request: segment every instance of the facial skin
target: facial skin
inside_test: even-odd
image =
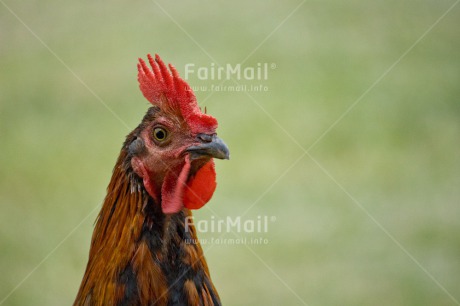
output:
[[[154,120],[148,122],[140,133],[138,137],[142,140],[144,147],[141,154],[138,154],[132,158],[131,163],[135,172],[144,179],[144,185],[150,185],[145,187],[151,190],[154,196],[158,198],[160,194],[162,184],[166,175],[170,171],[176,172],[184,163],[186,151],[185,150],[196,142],[185,124],[181,123],[172,116],[166,114],[160,111],[155,116]]]
[[[196,186],[196,180],[191,184],[195,175],[204,165],[208,164],[207,170],[196,176],[200,180],[215,187],[215,176],[213,162],[209,163],[212,157],[228,159],[228,150],[224,143],[214,133],[208,134],[201,133],[195,134],[191,132],[185,121],[175,114],[166,113],[160,110],[155,113],[150,119],[144,122],[136,140],[136,146],[141,143],[141,149],[137,148],[135,153],[131,160],[131,164],[135,173],[143,179],[144,186],[148,193],[158,202],[161,202],[165,212],[176,212],[183,207],[182,200],[185,192],[190,191],[190,186]],[[203,198],[210,198],[214,189],[204,192]],[[197,193],[199,197],[200,190],[191,190],[192,193]],[[206,171],[207,175],[203,175]]]

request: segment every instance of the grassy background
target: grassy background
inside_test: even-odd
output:
[[[306,1],[285,21],[300,1],[271,2],[261,1],[135,1],[131,3],[116,1],[1,1],[0,9],[0,297],[1,305],[70,305],[76,294],[86,263],[93,222],[98,211],[124,136],[137,125],[149,105],[137,89],[136,59],[157,51],[165,61],[174,63],[182,75],[186,63],[209,67],[214,60],[221,64],[237,64],[253,52],[244,66],[267,62],[276,64],[267,81],[240,81],[243,85],[264,84],[270,91],[257,93],[225,92],[197,92],[198,100],[220,121],[219,133],[232,150],[232,161],[217,162],[219,187],[208,207],[196,212],[197,219],[240,215],[255,203],[245,217],[276,216],[265,236],[270,244],[256,246],[206,245],[206,254],[213,277],[225,305],[436,305],[455,305],[460,299],[460,85],[460,6],[453,8],[375,87],[371,86],[455,1]],[[315,141],[369,88],[358,104],[320,141]],[[219,84],[191,77],[190,85]],[[296,160],[315,142],[309,153],[319,164],[305,154],[293,167]],[[201,238],[215,238],[220,235],[204,232]],[[120,117],[126,127],[107,108]],[[258,235],[242,234],[248,238]]]

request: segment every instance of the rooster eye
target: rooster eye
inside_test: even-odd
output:
[[[167,132],[164,128],[159,127],[155,127],[153,131],[153,135],[154,139],[160,142],[165,141],[167,137],[168,133]]]

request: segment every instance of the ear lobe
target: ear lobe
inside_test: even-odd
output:
[[[176,213],[180,211],[183,207],[183,197],[186,187],[186,181],[189,175],[191,165],[189,157],[187,155],[185,163],[182,167],[178,169],[170,170],[166,176],[162,185],[161,194],[161,204],[163,213],[168,214]]]
[[[143,162],[137,157],[133,157],[131,160],[131,165],[133,169],[133,170],[137,175],[143,179],[143,181],[144,187],[151,197],[156,201],[158,200],[155,190],[151,181],[150,178],[148,171],[145,167]]]
[[[144,178],[146,170],[144,166],[142,161],[137,157],[133,157],[131,160],[131,165],[133,169],[133,170],[139,177]],[[131,145],[130,146],[131,148]]]

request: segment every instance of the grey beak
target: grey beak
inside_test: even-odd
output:
[[[200,134],[196,137],[202,144],[197,145],[189,147],[186,151],[190,153],[192,159],[197,159],[204,156],[207,156],[220,159],[229,159],[230,152],[226,144],[220,138],[215,135]]]

